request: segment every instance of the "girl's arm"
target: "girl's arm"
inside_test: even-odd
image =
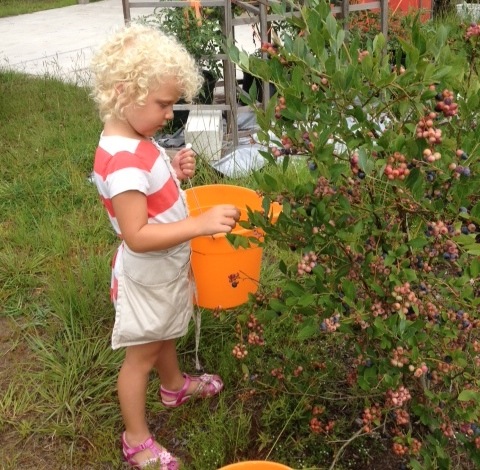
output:
[[[198,236],[209,235],[220,233],[228,233],[234,228],[240,216],[240,212],[234,205],[218,205],[195,217],[190,216],[183,220],[177,222],[160,224],[148,224],[147,201],[146,196],[138,191],[126,191],[112,198],[113,209],[123,237],[129,248],[137,252],[157,251],[167,249],[180,244]]]

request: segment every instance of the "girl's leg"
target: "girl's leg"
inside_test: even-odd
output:
[[[154,368],[157,361],[163,355],[164,343],[160,341],[141,345],[131,346],[126,348],[126,355],[119,373],[117,385],[121,411],[125,427],[125,437],[127,442],[130,447],[136,447],[145,441],[150,435],[145,415],[147,386],[150,371]],[[135,455],[135,462],[140,463],[153,457],[150,450],[147,449]]]
[[[160,381],[165,388],[171,390],[179,390],[183,387],[185,380],[180,370],[178,362],[176,347],[176,339],[163,341],[162,353],[158,356],[154,366],[159,376]]]

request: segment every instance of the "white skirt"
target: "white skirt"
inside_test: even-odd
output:
[[[122,347],[178,338],[186,334],[193,311],[193,305],[194,285],[190,262],[190,244],[186,243],[164,251],[144,253],[137,253],[130,250],[126,244],[122,243],[118,250],[112,275],[116,277],[118,284],[118,290],[115,305],[115,322],[112,335],[112,348],[116,349]]]

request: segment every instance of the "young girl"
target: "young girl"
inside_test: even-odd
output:
[[[198,93],[202,80],[193,59],[177,41],[147,26],[130,25],[114,35],[93,58],[92,67],[94,80],[93,95],[104,125],[94,162],[94,178],[102,200],[114,229],[122,241],[113,261],[111,295],[116,314],[112,337],[112,348],[126,347],[126,354],[118,378],[118,393],[125,430],[122,435],[123,455],[132,467],[142,468],[153,463],[155,469],[174,470],[178,468],[177,459],[151,437],[145,418],[146,391],[149,374],[153,368],[157,371],[161,384],[159,396],[165,407],[178,407],[193,397],[204,398],[219,394],[224,384],[218,375],[190,376],[180,371],[176,351],[175,339],[185,334],[192,314],[193,291],[190,270],[190,240],[195,237],[230,232],[240,217],[239,210],[231,205],[219,205],[195,217],[188,216],[186,200],[179,181],[193,176],[195,169],[195,156],[192,150],[184,147],[170,160],[163,149],[152,138],[173,116],[173,105],[182,97],[189,102]]]

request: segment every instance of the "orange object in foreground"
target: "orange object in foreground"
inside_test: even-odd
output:
[[[232,308],[247,302],[249,293],[255,293],[258,288],[263,248],[251,243],[247,248],[234,248],[226,238],[225,234],[218,235],[197,237],[191,241],[192,253],[192,267],[197,289],[196,304],[202,307],[212,309],[218,308],[225,309]],[[247,207],[254,211],[262,211],[262,198],[253,190],[239,186],[216,184],[192,187],[186,190],[187,201],[191,215],[195,216],[219,204],[232,204],[241,210],[240,220],[248,220]],[[238,225],[233,229],[232,234],[258,238],[262,236],[262,232],[243,228]],[[280,211],[280,205],[274,204],[271,208],[272,221],[276,220]]]
[[[265,461],[252,461],[248,462],[240,462],[225,466],[218,470],[292,470],[291,468],[281,464],[273,462]]]

